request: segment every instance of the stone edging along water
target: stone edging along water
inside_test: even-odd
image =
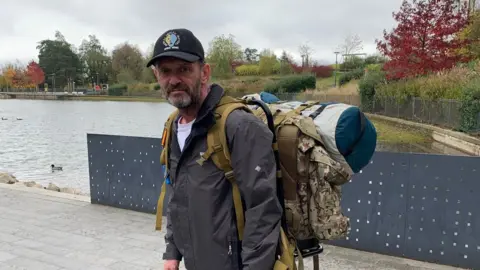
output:
[[[480,139],[475,137],[470,136],[464,133],[458,132],[451,130],[441,128],[436,126],[420,123],[404,120],[402,119],[389,117],[381,115],[366,113],[369,118],[387,121],[393,123],[416,128],[426,131],[430,133],[433,140],[448,146],[459,150],[474,156],[480,156]]]
[[[28,187],[42,189],[57,192],[66,193],[74,195],[85,196],[89,196],[89,194],[81,192],[79,189],[72,188],[66,187],[61,188],[51,183],[49,183],[49,185],[45,187],[40,184],[35,182],[36,181],[20,181],[14,176],[8,173],[2,172],[0,172],[0,184],[17,185]]]

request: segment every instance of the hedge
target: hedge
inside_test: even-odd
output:
[[[109,86],[108,93],[109,96],[121,96],[125,93],[126,93],[128,88],[127,85],[128,84],[114,84],[116,85]]]
[[[316,89],[316,79],[315,75],[295,75],[293,76],[289,76],[281,79],[275,82],[270,83],[265,86],[264,91],[272,93],[280,93],[284,92],[291,93],[297,93],[303,91],[307,89]]]
[[[385,82],[385,76],[384,72],[378,71],[369,71],[359,82],[359,93],[361,101],[361,106],[363,111],[369,111],[373,110],[374,100],[376,92],[376,87],[381,83]]]
[[[480,84],[480,79],[471,83],[463,89],[462,94],[460,99],[461,103],[459,111],[460,109],[461,120],[459,129],[464,132],[480,132],[480,126],[480,90],[479,88]]]
[[[357,68],[357,69],[344,73],[339,77],[339,85],[341,86],[355,79],[361,79],[364,74],[364,69],[362,68]]]
[[[259,66],[257,65],[242,65],[235,68],[236,74],[236,75],[241,76],[250,76],[259,75]]]

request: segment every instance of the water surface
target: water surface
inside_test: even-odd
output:
[[[90,101],[59,101],[37,100],[10,100],[0,100],[0,117],[8,118],[8,120],[0,120],[0,171],[7,171],[14,174],[19,180],[32,180],[45,185],[51,182],[59,186],[65,186],[78,188],[88,193],[88,162],[86,137],[88,133],[149,137],[160,138],[164,123],[173,107],[167,103],[132,102]],[[51,163],[63,167],[63,171],[52,172],[50,168]]]

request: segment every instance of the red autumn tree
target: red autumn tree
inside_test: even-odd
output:
[[[384,41],[376,41],[377,47],[389,60],[385,63],[384,68],[389,79],[397,79],[420,75],[453,67],[457,62],[466,60],[452,52],[455,50],[464,46],[463,42],[453,37],[467,25],[468,11],[466,4],[460,6],[457,0],[413,0],[413,3],[404,0],[398,13],[393,13],[393,17],[399,24],[388,34],[384,29]]]
[[[26,70],[26,74],[29,79],[29,80],[37,89],[38,91],[38,85],[44,82],[45,78],[45,75],[43,69],[34,61],[32,61],[27,65]]]

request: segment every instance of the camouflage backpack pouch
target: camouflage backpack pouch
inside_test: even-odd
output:
[[[284,186],[286,215],[290,233],[298,240],[303,240],[315,238],[319,240],[331,240],[341,238],[346,236],[350,227],[349,219],[343,215],[341,207],[341,186],[351,179],[352,173],[340,163],[332,159],[322,144],[321,140],[314,131],[315,126],[311,118],[300,115],[289,115],[282,123],[277,126],[277,133],[280,161]]]

